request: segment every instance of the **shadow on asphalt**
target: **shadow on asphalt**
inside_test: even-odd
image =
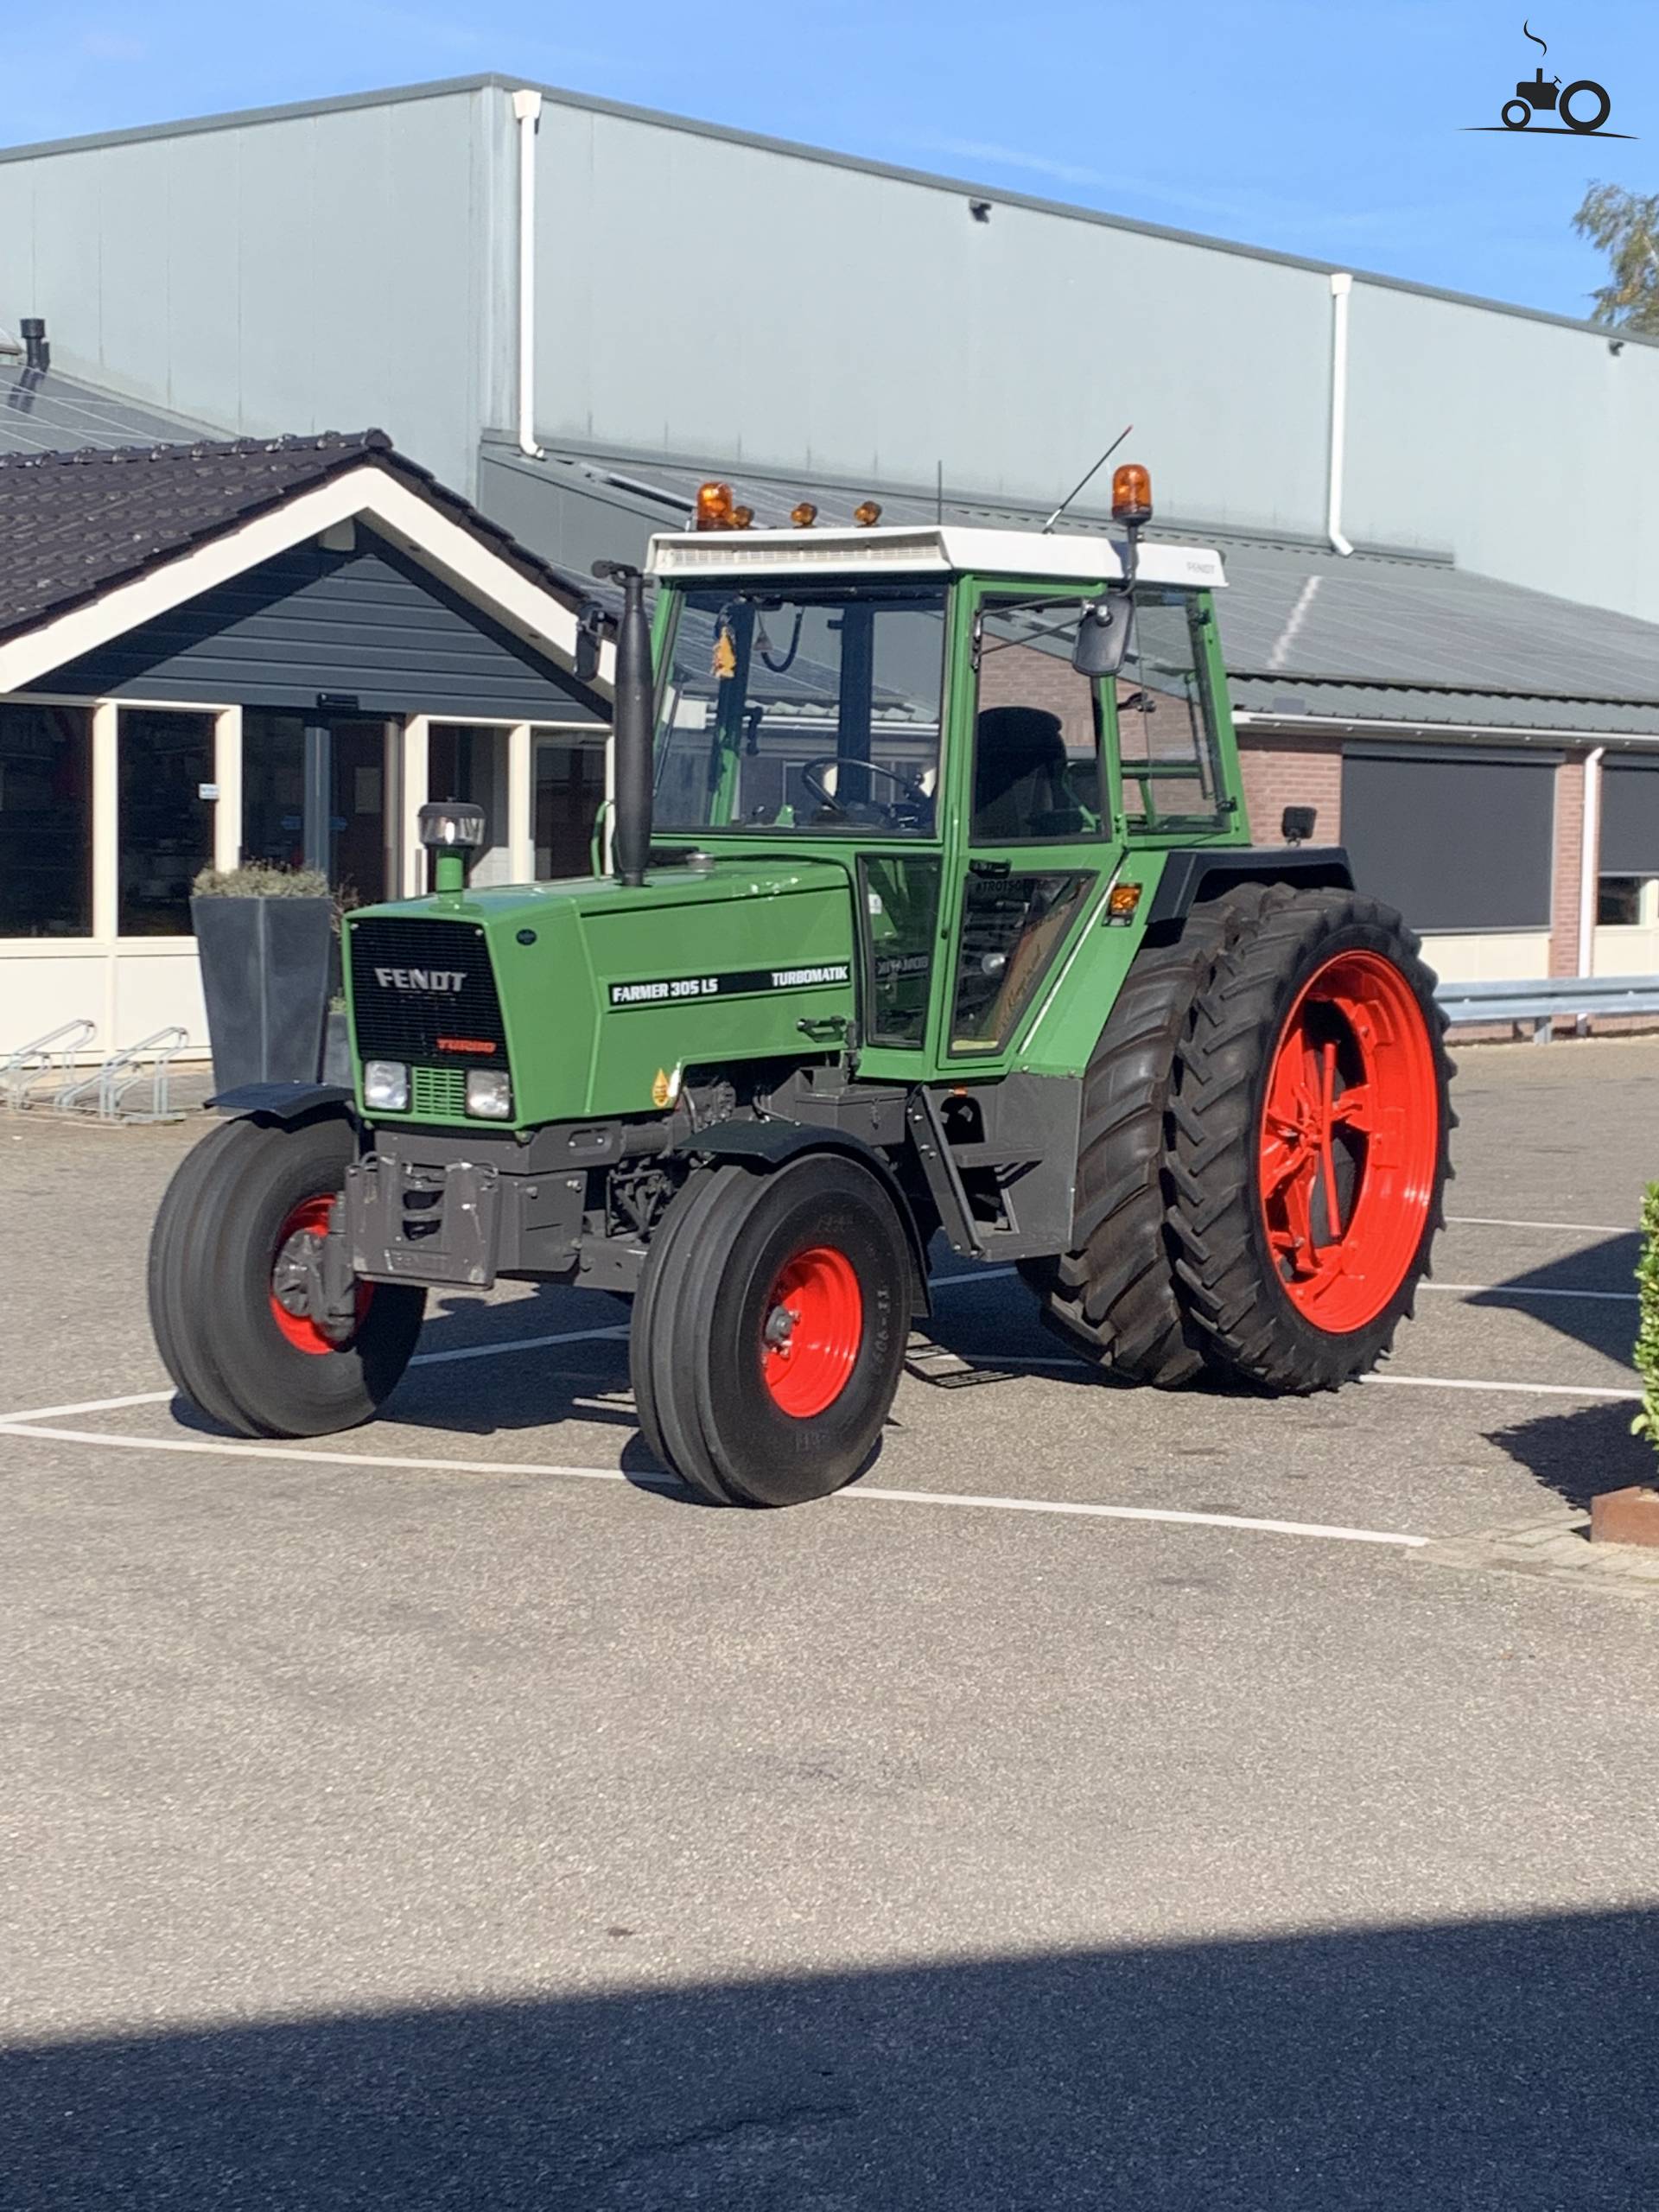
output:
[[[1634,1231],[1609,1237],[1556,1261],[1507,1277],[1488,1294],[1468,1298],[1464,1303],[1474,1307],[1522,1306],[1557,1332],[1598,1352],[1627,1362],[1637,1331],[1637,1307],[1633,1300],[1635,1272],[1640,1249],[1640,1236]],[[1631,1294],[1631,1303],[1590,1299],[1529,1297],[1506,1300],[1503,1293],[1587,1289]]]
[[[1651,1446],[1631,1433],[1630,1423],[1637,1408],[1634,1401],[1596,1403],[1564,1413],[1547,1414],[1488,1433],[1489,1440],[1531,1472],[1539,1483],[1573,1506],[1585,1509],[1596,1493],[1654,1482],[1655,1461]],[[1659,2202],[1659,2177],[1656,2177],[1655,2200]]]
[[[485,2003],[16,2047],[0,2059],[10,2212],[255,2204],[264,2212],[657,2211],[694,2205],[730,2212],[1052,2212],[1109,2207],[1126,2212],[1600,2212],[1654,2202],[1659,2139],[1659,1913],[1630,1911],[1083,1953],[508,2004]],[[670,1939],[644,1925],[593,1931],[596,1949],[637,1948],[646,1973]]]

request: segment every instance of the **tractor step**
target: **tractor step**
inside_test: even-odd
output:
[[[920,1331],[912,1331],[907,1344],[904,1363],[906,1372],[918,1380],[942,1388],[951,1389],[1014,1380],[1013,1370],[971,1363],[960,1355],[934,1342]]]

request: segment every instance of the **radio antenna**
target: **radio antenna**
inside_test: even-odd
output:
[[[1042,535],[1050,532],[1060,517],[1093,479],[1105,462],[1134,429],[1132,422],[1119,434],[1069,493],[1047,518],[1042,527]]]

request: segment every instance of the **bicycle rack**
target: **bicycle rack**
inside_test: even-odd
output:
[[[62,1024],[16,1050],[0,1062],[0,1092],[8,1109],[18,1111],[28,1110],[30,1087],[40,1077],[55,1071],[67,1081],[70,1078],[75,1053],[91,1042],[96,1033],[96,1021],[84,1018]]]
[[[149,1123],[183,1119],[183,1115],[169,1109],[168,1087],[172,1061],[187,1043],[188,1032],[181,1026],[169,1026],[108,1057],[94,1073],[63,1085],[54,1098],[54,1111],[70,1116],[77,1112],[89,1095],[97,1094],[96,1117],[104,1122]],[[152,1086],[149,1112],[124,1111],[124,1103],[132,1089],[147,1081]],[[143,1064],[145,1055],[152,1055],[152,1064],[147,1068]]]

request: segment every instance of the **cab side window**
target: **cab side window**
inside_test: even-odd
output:
[[[1071,667],[1082,602],[1063,600],[1023,604],[988,604],[982,614],[970,838],[976,846],[1090,839],[1100,834],[1102,824],[1101,728],[1096,685]]]

